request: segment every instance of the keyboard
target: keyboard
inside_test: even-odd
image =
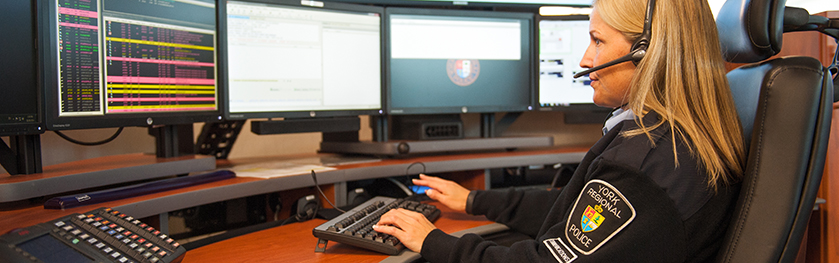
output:
[[[432,222],[439,218],[441,212],[436,206],[425,204],[419,202],[382,196],[377,196],[329,221],[318,226],[313,229],[313,235],[319,239],[317,251],[324,252],[328,240],[367,249],[390,255],[398,254],[406,248],[395,237],[372,230],[372,226],[378,222],[381,215],[392,209],[401,208],[421,213]]]
[[[85,213],[74,214],[47,222],[15,230],[0,237],[0,262],[109,262],[132,263],[165,263],[180,262],[187,250],[173,239],[139,220],[110,208],[100,208]]]

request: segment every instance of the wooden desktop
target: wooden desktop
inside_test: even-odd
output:
[[[390,256],[383,254],[331,241],[327,245],[326,251],[322,253],[314,252],[318,239],[312,235],[312,229],[327,221],[322,219],[314,219],[300,223],[293,223],[256,232],[232,238],[190,250],[184,258],[183,263],[198,262],[225,262],[229,263],[244,262],[380,262]],[[437,202],[430,202],[441,210],[441,217],[435,222],[435,226],[446,233],[451,233],[493,223],[480,216],[473,216],[454,211]],[[410,252],[406,250],[402,253]]]
[[[310,190],[314,183],[310,174],[263,179],[239,177],[172,190],[61,210],[43,209],[43,200],[37,199],[0,203],[0,234],[77,213],[82,213],[101,207],[111,207],[145,222],[168,234],[168,212],[238,198],[271,193],[297,193],[315,194]],[[317,180],[331,199],[346,194],[346,190],[338,186],[348,181],[399,176],[404,176],[407,170],[417,168],[416,163],[422,163],[426,172],[457,181],[469,189],[489,189],[488,169],[579,162],[587,150],[586,146],[573,147],[558,147],[505,151],[452,154],[380,160],[334,166],[334,170],[319,172]],[[312,228],[326,221],[315,219],[301,223],[294,223],[220,241],[187,252],[185,261],[190,262],[208,261],[229,262],[256,261],[262,262],[287,261],[293,262],[308,261],[380,261],[388,256],[330,241],[325,253],[314,253],[317,240],[312,234]],[[436,205],[444,212],[435,226],[448,233],[489,224],[483,217],[476,217],[454,212],[441,205]],[[256,162],[300,158],[309,158],[313,156],[286,156],[249,160],[239,160],[219,162],[219,168]],[[14,177],[14,182],[19,183],[27,177]],[[30,178],[40,178],[37,174]]]

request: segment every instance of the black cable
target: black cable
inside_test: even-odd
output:
[[[278,226],[280,226],[287,225],[285,224],[292,222],[289,220],[295,219],[293,220],[299,221],[296,216],[289,216],[291,217],[287,218],[281,222]]]
[[[339,208],[330,201],[326,196],[319,186],[319,185],[316,178],[316,174],[314,170],[311,170],[311,174],[316,188],[317,188],[318,191],[331,206],[338,211],[342,213],[346,213],[347,212]]]
[[[413,162],[415,163],[411,163],[408,167],[406,167],[405,175],[407,179],[407,180],[406,184],[410,187],[411,186],[413,186],[412,180],[411,180],[409,172],[411,168],[412,167],[417,164],[421,165],[423,169],[421,173],[424,174],[426,173],[426,169],[427,169],[425,164],[421,162]]]
[[[411,191],[412,192],[408,195],[413,195],[413,189],[411,189],[413,187],[412,179],[409,172],[412,166],[417,165],[417,164],[421,165],[423,169],[421,173],[425,174],[427,168],[425,164],[421,162],[415,162],[413,163],[412,163],[406,167],[405,175],[407,180],[405,184]]]
[[[86,146],[95,146],[105,144],[112,141],[118,137],[121,133],[122,132],[124,127],[119,127],[118,129],[111,137],[101,141],[95,142],[84,142],[73,139],[59,131],[53,131],[62,138],[72,143],[81,145]]]
[[[410,168],[417,164],[421,165],[423,167],[423,171],[421,173],[425,174],[426,170],[427,169],[425,164],[421,162],[413,162],[415,163],[411,163],[406,169],[406,175],[409,175]]]

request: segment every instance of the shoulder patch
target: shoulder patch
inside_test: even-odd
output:
[[[571,246],[584,255],[590,255],[632,222],[636,214],[633,207],[620,191],[606,181],[596,179],[590,181],[585,185],[572,210],[566,224],[565,235]]]

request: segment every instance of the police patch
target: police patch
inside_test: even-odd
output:
[[[474,83],[477,79],[480,73],[480,64],[478,60],[461,60],[449,59],[447,62],[447,74],[450,80],[455,84],[459,86],[468,86]]]
[[[588,182],[579,196],[567,221],[565,231],[566,237],[572,247],[584,255],[590,255],[628,225],[635,217],[635,211],[630,203],[619,190],[607,182],[595,179]]]

